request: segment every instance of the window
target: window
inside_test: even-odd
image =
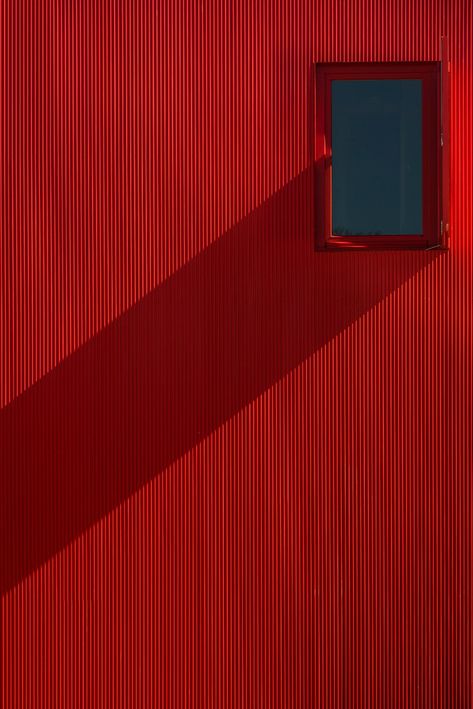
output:
[[[448,196],[447,172],[442,163],[448,159],[445,148],[446,134],[442,135],[442,88],[440,63],[426,62],[407,64],[318,64],[316,70],[316,149],[317,229],[316,242],[319,249],[357,248],[362,249],[422,249],[446,246]]]

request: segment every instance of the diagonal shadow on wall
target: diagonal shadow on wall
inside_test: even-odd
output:
[[[0,487],[1,593],[6,591],[243,407],[439,255],[431,252],[396,252],[323,254],[314,252],[313,170],[307,169],[177,273],[113,323],[0,413],[1,472]]]

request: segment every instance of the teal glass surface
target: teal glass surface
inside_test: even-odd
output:
[[[339,236],[414,235],[422,235],[422,80],[378,79],[372,80],[332,80],[332,233]]]

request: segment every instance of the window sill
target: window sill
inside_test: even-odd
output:
[[[319,253],[334,253],[341,252],[362,253],[385,252],[425,252],[429,251],[446,252],[450,250],[449,246],[440,244],[436,245],[381,245],[377,246],[371,245],[364,245],[340,244],[336,245],[326,244],[322,246],[316,244],[315,251]]]

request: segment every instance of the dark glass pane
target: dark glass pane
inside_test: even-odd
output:
[[[334,235],[422,235],[422,80],[332,80],[332,222]]]

